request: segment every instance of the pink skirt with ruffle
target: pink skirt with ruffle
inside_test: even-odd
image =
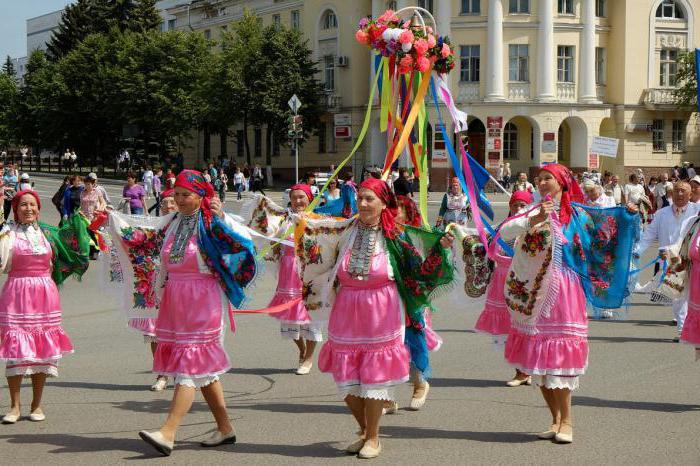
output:
[[[508,271],[507,267],[497,266],[492,275],[486,294],[486,301],[485,306],[478,319],[475,325],[475,331],[488,334],[495,336],[506,336],[510,333],[511,325],[509,312],[505,302],[504,291],[504,286]]]
[[[45,361],[58,359],[64,354],[73,352],[73,344],[61,325],[61,305],[57,288],[50,276],[15,276],[10,275],[3,288],[0,298],[0,360],[23,361]]]
[[[563,269],[560,276],[559,293],[555,303],[551,308],[548,316],[541,315],[537,322],[535,335],[520,331],[514,321],[505,344],[505,358],[510,364],[531,375],[577,376],[584,374],[587,366],[589,349],[587,338],[587,318],[584,292],[577,276],[567,269]]]

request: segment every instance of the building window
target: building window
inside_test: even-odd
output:
[[[652,137],[653,151],[661,151],[665,152],[666,150],[664,138],[664,121],[659,119],[660,120],[653,120],[652,131]]]
[[[480,46],[477,45],[460,46],[460,81],[467,82],[479,82],[480,78]]]
[[[574,46],[557,46],[558,82],[574,82]]]
[[[281,26],[281,15],[279,14],[275,14],[272,16],[273,24],[276,28],[280,28]]]
[[[480,15],[480,0],[461,0],[461,14],[470,15]]]
[[[682,120],[673,120],[672,135],[672,150],[675,152],[685,152],[686,148],[685,143],[686,121]]]
[[[244,155],[244,131],[242,130],[237,130],[236,133],[237,153],[237,157],[242,158]]]
[[[320,123],[318,130],[318,153],[326,153],[326,134],[327,132],[326,123]]]
[[[261,157],[262,155],[262,129],[258,127],[254,129],[254,156],[257,157]]]
[[[530,10],[530,4],[529,0],[509,0],[509,13],[515,13],[528,14]]]
[[[509,47],[509,81],[524,82],[529,82],[529,60],[528,56],[529,52],[529,46],[522,44],[511,44]]]
[[[596,84],[599,85],[606,85],[606,48],[596,47],[595,52],[595,56],[596,70],[595,68]]]
[[[172,30],[176,28],[176,19],[169,19],[167,25],[168,23],[168,30]]]
[[[657,9],[656,14],[656,18],[675,19],[684,19],[684,13],[680,5],[677,5],[676,0],[664,0]]]
[[[211,30],[207,29],[203,32],[204,37],[206,40],[210,40],[211,38]]]
[[[337,18],[334,12],[330,10],[327,10],[322,19],[322,29],[326,30],[331,29],[335,29],[338,27]]]
[[[570,14],[570,15],[574,14],[573,5],[573,0],[558,0],[558,13],[561,14]]]
[[[276,134],[272,133],[272,156],[280,156],[280,143],[278,138]]]
[[[292,11],[291,12],[291,27],[294,29],[300,29],[300,11],[298,10],[294,10]]]
[[[660,53],[660,85],[663,87],[671,87],[675,86],[677,82],[676,77],[678,69],[677,59],[678,57],[678,51],[674,49],[662,49]]]
[[[518,130],[516,125],[509,121],[504,127],[503,136],[503,158],[505,159],[514,160],[518,159]]]
[[[433,7],[434,5],[434,0],[419,0],[418,2],[418,6],[427,10],[432,14],[434,13]]]
[[[596,18],[597,17],[601,17],[603,18],[607,16],[606,7],[606,0],[596,0],[595,9]]]
[[[335,90],[335,59],[333,55],[325,55],[324,58],[324,89],[327,91],[331,91]]]

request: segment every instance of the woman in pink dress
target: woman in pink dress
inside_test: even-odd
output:
[[[156,331],[156,319],[152,318],[143,317],[141,318],[131,318],[128,322],[129,327],[141,332],[146,343],[150,345],[152,355],[154,356],[157,348]],[[175,201],[173,188],[161,193],[160,206],[160,212],[161,216],[165,216],[169,214],[177,211],[177,205]],[[162,391],[167,388],[168,380],[168,376],[161,374],[157,374],[156,382],[150,387],[151,391]]]
[[[687,220],[681,230],[681,234],[678,243],[667,249],[667,253],[670,257],[672,266],[669,270],[673,272],[673,276],[677,281],[673,291],[679,291],[679,295],[686,292],[688,296],[688,309],[687,316],[684,322],[679,341],[695,346],[696,360],[700,360],[700,215]]]
[[[505,344],[505,358],[511,365],[533,376],[550,410],[552,420],[550,428],[538,434],[540,439],[551,439],[558,443],[572,443],[573,437],[571,410],[571,394],[579,385],[579,377],[585,373],[588,362],[588,354],[586,296],[579,276],[572,266],[570,260],[589,261],[584,249],[593,247],[581,244],[579,215],[586,216],[585,212],[574,209],[573,202],[583,204],[584,196],[571,171],[565,166],[554,164],[541,168],[538,175],[538,190],[544,200],[540,208],[532,211],[529,215],[509,220],[500,229],[502,239],[515,242],[515,255],[509,268],[504,287],[505,300],[511,315],[511,329]],[[623,262],[629,263],[631,248],[619,248]],[[576,231],[570,241],[564,233]],[[636,213],[636,206],[628,205],[628,211]],[[623,274],[623,288],[627,283],[627,276]],[[609,288],[620,287],[619,282]]]
[[[511,328],[510,315],[505,302],[504,287],[509,266],[512,258],[506,255],[504,251],[499,247],[494,260],[495,266],[486,293],[486,304],[475,325],[475,331],[492,335],[494,343],[498,350],[502,349]],[[509,217],[514,216],[532,202],[532,195],[527,191],[517,191],[512,194],[509,204]],[[517,368],[513,379],[505,383],[511,387],[531,384],[531,377]]]
[[[437,236],[439,243],[431,246],[431,254],[420,262],[415,249],[401,237],[396,225],[397,201],[385,181],[369,178],[360,185],[358,196],[359,215],[357,219],[343,220],[326,219],[314,220],[301,217],[295,231],[299,232],[297,253],[304,264],[303,272],[307,303],[331,308],[328,325],[328,340],[323,346],[319,355],[319,369],[332,375],[340,393],[359,425],[360,437],[346,448],[347,452],[363,458],[374,458],[380,454],[379,425],[384,401],[394,399],[394,388],[408,380],[411,354],[403,338],[409,324],[424,341],[423,306],[409,307],[403,292],[419,294],[427,291],[418,277],[443,277],[450,266],[447,255],[453,239],[451,235]],[[415,262],[415,270],[408,270],[403,259],[410,256]],[[438,286],[445,283],[436,278],[431,285]]]
[[[29,420],[42,421],[46,419],[41,404],[46,377],[58,377],[58,361],[65,354],[73,352],[73,345],[61,325],[61,305],[58,289],[52,278],[54,258],[51,244],[38,224],[40,205],[38,193],[26,189],[17,193],[12,202],[15,223],[4,227],[0,235],[0,258],[2,269],[10,274],[0,294],[0,360],[6,361],[6,371],[11,403],[10,412],[3,417],[2,422],[11,425],[20,419],[20,390],[23,377],[31,377],[33,393]]]
[[[317,342],[324,341],[320,325],[312,320],[302,299],[279,313],[270,314],[280,321],[282,337],[293,340],[299,351],[299,365],[296,371],[297,375],[305,375],[309,374],[313,364],[313,356]],[[302,282],[300,276],[300,270],[293,246],[279,245],[283,248],[281,254],[277,288],[274,296],[269,306],[279,305],[302,297]],[[314,198],[309,185],[305,184],[292,185],[289,196],[292,211],[298,213],[304,212]],[[286,221],[281,223],[280,232],[285,233],[292,224]]]
[[[245,297],[243,289],[254,278],[255,266],[253,245],[246,231],[223,213],[221,200],[214,198],[213,188],[200,173],[192,170],[184,170],[178,175],[175,185],[175,199],[179,212],[163,219],[168,223],[162,230],[164,238],[160,250],[160,272],[154,290],[162,291],[155,327],[157,345],[153,365],[153,373],[170,376],[174,379],[175,389],[167,420],[158,431],[139,431],[141,438],[165,456],[171,455],[177,430],[193,402],[196,389],[200,389],[215,419],[217,427],[211,438],[200,443],[204,448],[236,443],[235,432],[229,419],[219,376],[231,368],[228,356],[223,346],[224,314],[229,311],[231,304],[239,306]],[[142,232],[127,227],[119,237],[124,248],[134,249],[134,243],[142,236],[145,243],[153,242]],[[139,292],[149,290],[136,286]],[[151,247],[158,249],[159,241]]]

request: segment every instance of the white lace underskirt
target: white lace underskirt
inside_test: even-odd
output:
[[[356,382],[352,383],[346,382],[341,384],[337,384],[339,394],[343,400],[346,396],[351,395],[360,398],[365,398],[377,400],[394,401],[395,399],[395,386],[406,383],[409,379],[408,375],[406,377],[400,380],[393,380],[384,384],[364,385]]]
[[[543,387],[549,389],[568,389],[572,391],[579,388],[579,376],[564,377],[551,375],[545,375],[541,376],[535,375],[533,378],[534,386]]]
[[[296,323],[282,322],[280,325],[281,338],[297,340],[301,339],[318,342],[323,342],[323,334],[321,328],[309,323]]]
[[[18,376],[20,375],[26,377],[37,374],[46,374],[51,377],[58,377],[58,367],[57,369],[58,359],[53,359],[45,361],[28,363],[25,361],[13,361],[11,360],[7,361],[6,369],[5,373],[6,377]]]
[[[192,377],[180,375],[177,375],[174,380],[174,385],[180,385],[193,388],[201,388],[209,385],[219,380],[219,375],[212,376],[196,377]]]
[[[145,345],[146,344],[157,343],[157,340],[155,335],[145,334],[144,332],[143,337]]]

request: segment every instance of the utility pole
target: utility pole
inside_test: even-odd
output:
[[[288,104],[292,111],[293,115],[290,120],[290,124],[288,132],[289,138],[293,140],[295,152],[295,179],[294,183],[299,183],[299,139],[303,139],[303,130],[302,126],[303,122],[302,116],[298,115],[298,111],[301,106],[301,102],[295,93],[288,102]]]

